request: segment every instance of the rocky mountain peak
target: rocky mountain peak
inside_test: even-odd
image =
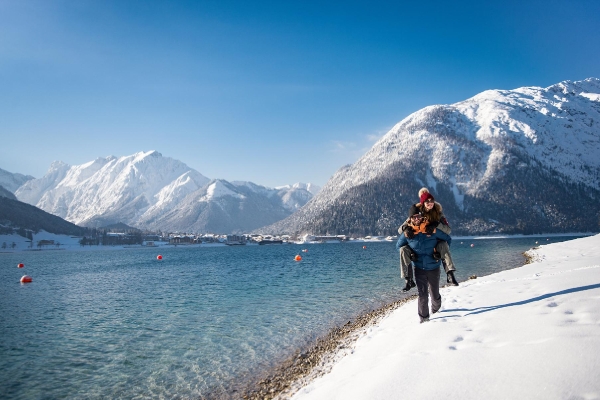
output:
[[[598,230],[598,200],[600,187],[600,80],[591,78],[584,81],[558,83],[547,88],[531,87],[508,90],[488,90],[457,104],[429,106],[410,115],[397,124],[354,164],[340,169],[309,204],[290,217],[267,228],[275,232],[337,234],[393,234],[405,216],[405,209],[416,200],[416,193],[421,186],[428,186],[436,198],[442,199],[459,233],[481,233],[487,231],[522,233],[535,231]],[[568,203],[575,194],[596,216],[580,226]],[[525,207],[529,207],[527,218],[519,218]]]

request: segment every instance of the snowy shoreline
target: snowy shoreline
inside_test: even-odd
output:
[[[600,312],[597,306],[600,296],[600,234],[563,242],[544,245],[528,251],[529,263],[517,268],[462,282],[459,287],[446,287],[441,290],[443,298],[442,309],[425,324],[419,324],[416,312],[415,296],[400,304],[386,306],[382,313],[364,317],[369,320],[346,334],[343,344],[327,354],[322,355],[305,375],[287,382],[284,389],[267,398],[328,399],[458,398],[465,399],[535,398],[544,399],[581,398],[600,399],[600,382],[596,379],[600,366]],[[262,389],[265,394],[272,389],[267,383]],[[466,376],[470,384],[464,383]]]
[[[353,353],[356,342],[370,330],[398,309],[410,302],[416,301],[417,297],[416,289],[399,299],[368,312],[364,312],[358,315],[344,325],[333,328],[323,336],[318,338],[308,345],[297,350],[294,354],[266,372],[244,390],[244,399],[288,399],[307,385],[330,372],[337,363],[346,356]],[[525,252],[525,265],[529,264],[534,256]],[[473,237],[472,240],[485,239],[485,237]],[[447,285],[443,287],[449,289],[453,287]],[[575,234],[565,236],[579,236]],[[522,268],[523,265],[514,268]],[[445,282],[440,282],[442,286]],[[516,236],[520,238],[524,236]]]

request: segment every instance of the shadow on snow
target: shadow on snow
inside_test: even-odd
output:
[[[440,310],[440,313],[457,312],[468,312],[465,316],[487,312],[503,308],[522,305],[542,300],[556,296],[600,288],[600,284],[594,284],[590,285],[567,289],[560,291],[546,294],[529,299],[510,303],[492,306],[480,307],[472,309],[463,308]]]

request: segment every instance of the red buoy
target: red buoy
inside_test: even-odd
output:
[[[296,260],[294,261],[301,261],[302,259],[303,258],[299,255],[296,255],[294,259]]]
[[[23,263],[19,263],[18,266],[18,268],[23,268],[24,266],[24,264]]]
[[[21,283],[30,283],[32,282],[32,278],[30,276],[26,275],[24,275],[20,280]]]
[[[157,258],[157,260],[162,260],[163,256],[162,258],[162,255],[158,255]]]
[[[366,249],[367,247],[368,246],[363,246],[363,249]]]

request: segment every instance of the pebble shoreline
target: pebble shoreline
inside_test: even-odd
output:
[[[269,372],[255,385],[245,391],[241,398],[248,400],[279,400],[288,399],[304,386],[316,378],[329,372],[336,361],[353,351],[353,346],[357,339],[365,333],[367,328],[375,325],[384,317],[397,308],[417,298],[417,294],[403,298],[361,315],[341,326],[334,328],[325,336],[318,339],[304,351],[300,350]]]
[[[329,372],[335,363],[346,355],[352,353],[354,345],[359,338],[366,333],[368,328],[376,325],[383,318],[398,308],[407,303],[418,298],[418,294],[413,294],[361,315],[341,326],[333,328],[327,335],[318,339],[303,350],[299,350],[293,355],[269,371],[254,384],[234,394],[235,398],[241,398],[245,400],[285,400],[291,398],[295,393],[315,379]],[[523,265],[537,261],[535,255],[530,251],[537,249],[535,247],[521,254],[525,257]],[[220,396],[215,397],[210,396],[205,399],[230,399],[231,394],[224,396],[222,392]],[[468,280],[477,279],[478,275],[471,275]]]
[[[352,353],[354,345],[359,338],[366,333],[368,328],[374,326],[393,311],[409,302],[418,298],[418,294],[413,294],[358,316],[341,327],[334,328],[325,336],[319,339],[304,351],[298,351],[278,366],[273,369],[253,387],[243,392],[242,398],[246,400],[283,400],[291,398],[295,393],[315,379],[329,372],[335,363],[346,355]],[[528,252],[524,252],[525,264],[533,262],[532,255]],[[477,279],[478,275],[471,275],[468,280]]]
[[[359,316],[340,327],[333,328],[327,335],[319,339],[304,351],[298,351],[291,357],[273,369],[253,387],[243,392],[242,398],[246,400],[288,400],[301,389],[315,379],[331,371],[334,364],[346,355],[353,352],[354,345],[359,338],[367,332],[368,328],[376,325],[386,316],[403,305],[418,298],[417,293],[401,299]],[[525,259],[523,265],[540,261],[535,251],[540,246],[536,246],[522,253]],[[478,275],[471,275],[468,280],[478,279]]]

